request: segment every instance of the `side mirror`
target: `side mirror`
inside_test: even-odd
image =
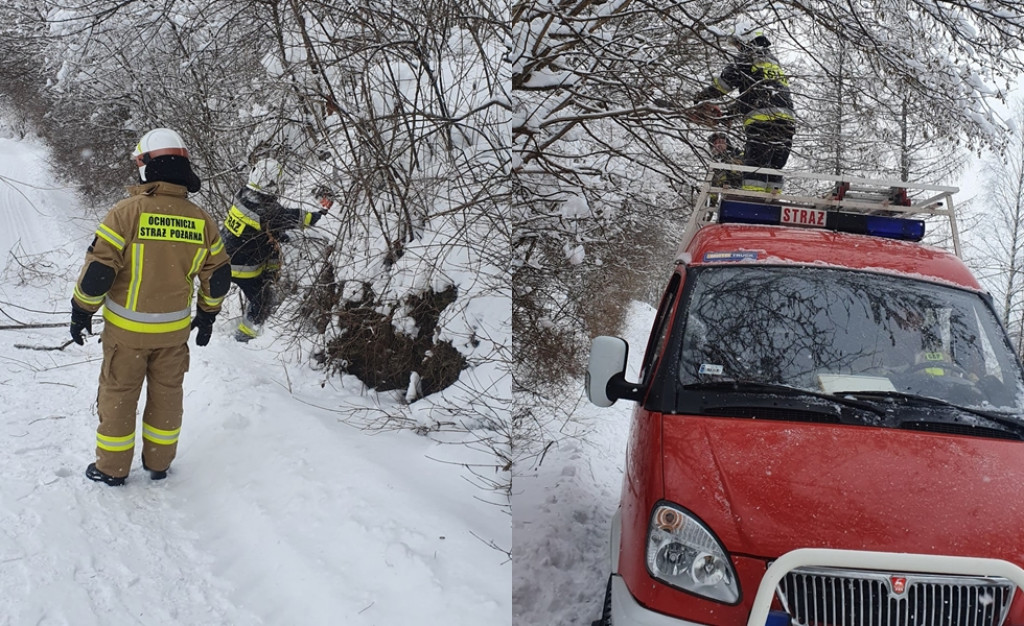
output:
[[[592,341],[586,376],[586,390],[588,399],[598,407],[609,407],[619,398],[638,401],[642,398],[642,389],[637,385],[629,383],[625,380],[625,372],[628,354],[628,343],[619,337],[599,336]]]

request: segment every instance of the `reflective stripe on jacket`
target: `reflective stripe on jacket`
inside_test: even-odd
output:
[[[256,191],[244,185],[236,194],[220,232],[232,264],[232,275],[236,278],[251,278],[257,276],[266,269],[266,264],[278,256],[278,241],[282,240],[288,230],[312,226],[320,216],[319,212],[285,208],[273,195]]]
[[[776,59],[767,48],[755,47],[740,54],[713,81],[712,86],[700,93],[697,99],[705,99],[738,91],[736,98],[736,111],[744,117],[744,125],[756,122],[780,120],[794,120],[795,116],[788,78]]]
[[[186,342],[189,334],[195,279],[199,279],[198,306],[211,313],[219,312],[224,297],[210,297],[210,279],[215,269],[229,262],[215,221],[208,213],[188,200],[186,187],[164,182],[155,182],[129,188],[130,197],[117,203],[99,225],[74,291],[74,299],[84,310],[95,311],[104,304],[104,333],[113,332],[119,340],[136,347],[163,347]],[[108,291],[100,296],[86,296],[80,285],[87,269],[95,261],[115,270],[114,279]]]
[[[257,265],[231,265],[231,272],[232,278],[245,279],[254,278],[261,275],[266,268],[266,263],[262,263]]]

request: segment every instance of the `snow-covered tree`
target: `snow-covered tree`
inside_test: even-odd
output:
[[[798,166],[821,172],[867,176],[896,180],[937,183],[947,180],[962,169],[967,154],[960,148],[964,139],[954,115],[935,115],[933,94],[914,89],[907,77],[881,81],[873,70],[870,52],[856,48],[819,24],[810,24],[794,50],[788,50],[786,56],[794,61],[790,74],[801,87],[796,94],[800,119],[800,136],[797,143]]]
[[[986,174],[982,200],[987,218],[979,229],[980,239],[986,243],[975,251],[971,264],[977,267],[983,281],[991,291],[1002,322],[1009,332],[1018,354],[1024,354],[1024,133],[1024,102],[1019,101],[1015,103],[1014,115],[1017,125],[1004,152],[989,156],[984,163]]]
[[[664,258],[671,244],[654,245],[649,235],[667,221],[683,219],[697,168],[694,150],[702,151],[704,142],[673,101],[679,94],[696,89],[697,79],[689,70],[706,53],[688,3],[612,2],[575,1],[550,4],[526,0],[513,4],[513,46],[510,54],[516,96],[511,140],[515,151],[514,314],[517,365],[522,386],[530,388],[563,379],[565,373],[576,372],[589,334],[588,315],[597,302],[618,301],[620,310],[635,293],[624,286],[638,277],[622,267],[637,267],[649,258]],[[710,3],[703,16],[727,14],[729,7]]]

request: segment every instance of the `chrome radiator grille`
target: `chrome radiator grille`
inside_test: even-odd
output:
[[[969,577],[809,568],[802,568],[790,572],[780,583],[775,594],[798,626],[1001,626],[1006,618],[1016,585],[1003,578]]]

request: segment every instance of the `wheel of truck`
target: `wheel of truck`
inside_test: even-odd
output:
[[[599,620],[592,622],[592,626],[612,626],[611,617],[611,577],[609,574],[603,605],[602,615]]]

